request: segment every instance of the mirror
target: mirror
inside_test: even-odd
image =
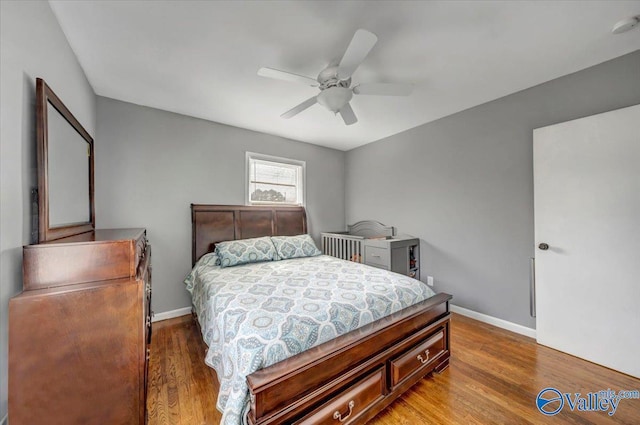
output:
[[[42,79],[37,79],[37,130],[39,238],[40,243],[94,230],[95,226],[93,182],[93,140],[62,102]]]

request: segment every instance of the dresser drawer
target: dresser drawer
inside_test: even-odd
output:
[[[416,345],[403,354],[390,361],[391,381],[392,388],[398,385],[406,378],[410,376],[414,373],[434,365],[436,360],[445,350],[445,344],[446,340],[445,329],[441,328],[438,332],[424,341]]]
[[[389,269],[390,262],[389,255],[389,250],[386,248],[377,247],[373,246],[365,246],[365,264],[379,267]]]
[[[33,245],[23,247],[23,290],[33,290],[50,288],[73,284],[135,277],[138,265],[144,252],[146,244],[145,229],[100,229],[94,231]]]
[[[348,387],[324,404],[294,424],[299,425],[303,424],[307,425],[336,424],[342,423],[347,424],[351,423],[356,419],[374,403],[384,397],[384,368],[380,368],[363,379]]]

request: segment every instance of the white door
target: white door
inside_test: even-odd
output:
[[[534,130],[534,184],[536,253],[535,258],[537,329],[537,341],[542,344],[640,378],[640,105],[618,110]]]

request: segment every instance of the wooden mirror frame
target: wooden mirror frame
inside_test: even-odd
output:
[[[93,139],[55,93],[51,89],[42,78],[36,78],[36,120],[38,187],[39,241],[40,243],[95,230],[94,187],[94,150]],[[50,228],[49,215],[48,140],[48,107],[50,103],[89,145],[89,210],[90,214],[89,221],[69,224]]]

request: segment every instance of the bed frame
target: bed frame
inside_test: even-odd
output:
[[[367,422],[426,375],[434,372],[441,373],[449,364],[450,352],[449,334],[450,324],[449,302],[451,295],[440,293],[424,301],[383,318],[268,367],[255,372],[247,377],[251,402],[248,417],[250,425],[293,424],[358,424]],[[192,205],[193,252],[192,259],[194,264],[203,255],[212,250],[216,243],[221,241],[264,236],[281,236],[307,233],[306,214],[303,207]]]

